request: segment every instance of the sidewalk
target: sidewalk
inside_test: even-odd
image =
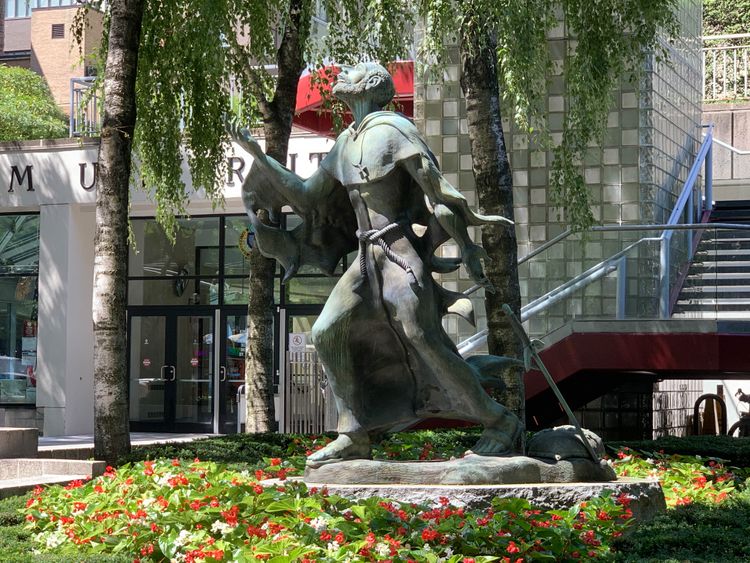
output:
[[[76,435],[49,437],[40,437],[38,450],[40,458],[73,459],[87,459],[93,457],[94,439],[93,434]],[[183,443],[214,436],[214,434],[198,434],[155,432],[134,432],[130,434],[132,447],[163,443]]]

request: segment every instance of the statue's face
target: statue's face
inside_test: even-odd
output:
[[[388,104],[395,92],[392,78],[386,69],[377,63],[371,62],[367,63],[360,63],[355,66],[343,65],[337,77],[337,81],[332,90],[334,95],[352,108],[355,103],[362,100],[368,101],[381,108]]]
[[[362,95],[365,91],[367,83],[366,78],[367,78],[368,70],[365,64],[361,63],[354,66],[342,65],[341,70],[337,77],[337,81],[332,90],[333,94],[340,99],[345,101],[353,96]]]

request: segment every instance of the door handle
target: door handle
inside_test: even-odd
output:
[[[159,381],[167,381],[164,374],[164,370],[170,366],[164,365],[160,368],[160,377]]]
[[[224,383],[227,379],[227,371],[225,366],[220,366],[219,370],[220,376],[219,381]]]
[[[174,366],[170,365],[169,366],[165,366],[171,369],[172,378],[168,381],[173,382],[176,380],[176,370]]]

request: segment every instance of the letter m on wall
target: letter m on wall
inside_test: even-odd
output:
[[[11,173],[10,184],[8,192],[14,192],[14,184],[18,184],[20,188],[26,181],[27,191],[34,191],[32,176],[32,165],[27,165],[24,170],[23,174],[20,174],[19,167],[15,165],[11,167]]]

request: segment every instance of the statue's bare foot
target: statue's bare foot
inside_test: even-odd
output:
[[[307,459],[306,463],[313,466],[350,459],[369,459],[371,456],[371,449],[369,436],[365,433],[352,433],[348,434],[341,434],[333,441],[323,448],[311,454]]]
[[[519,436],[523,428],[518,418],[507,410],[499,424],[492,425],[486,427],[477,443],[466,453],[488,456],[501,456],[513,453],[514,447]]]

